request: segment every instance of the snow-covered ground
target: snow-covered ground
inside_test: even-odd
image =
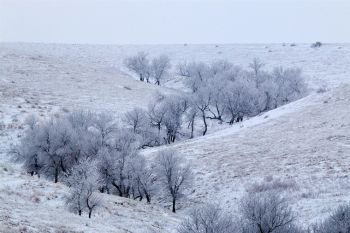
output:
[[[235,213],[238,201],[247,188],[257,188],[255,183],[264,180],[275,183],[290,195],[301,222],[309,223],[323,217],[333,207],[350,199],[349,171],[350,139],[350,44],[327,44],[318,49],[313,49],[308,45],[299,44],[294,47],[278,45],[176,45],[142,46],[31,44],[2,44],[0,46],[0,232],[18,232],[21,228],[36,232],[53,232],[60,228],[69,232],[145,232],[150,231],[173,232],[182,214],[173,215],[166,209],[112,196],[105,196],[106,204],[92,220],[71,214],[64,208],[63,198],[66,188],[62,185],[31,177],[23,173],[18,165],[9,161],[7,154],[11,143],[15,143],[22,132],[23,119],[29,114],[34,113],[44,116],[50,113],[85,108],[95,111],[109,111],[118,114],[136,106],[144,107],[156,92],[173,93],[178,85],[170,80],[164,88],[139,82],[129,76],[122,66],[123,57],[144,50],[151,55],[166,54],[170,56],[174,64],[184,60],[208,61],[226,58],[237,64],[246,66],[255,56],[264,61],[268,67],[279,66],[297,66],[303,69],[310,87],[315,90],[325,86],[329,90],[323,93],[313,92],[305,98],[261,115],[202,137],[177,143],[173,145],[191,161],[196,173],[195,191],[189,198],[194,202],[217,200],[229,210]],[[152,148],[143,152],[151,157],[159,148]]]
[[[315,221],[329,213],[337,204],[349,202],[350,196],[349,170],[350,166],[350,85],[346,85],[322,94],[314,94],[295,102],[235,125],[231,128],[216,132],[210,135],[179,143],[172,146],[182,153],[190,161],[196,172],[196,191],[193,195],[193,200],[220,200],[229,211],[235,211],[240,199],[246,190],[256,183],[263,181],[281,183],[281,191],[288,193],[291,197],[298,213],[299,220],[306,224]]]
[[[237,65],[247,66],[254,58],[258,58],[266,64],[266,68],[279,67],[277,66],[289,67],[294,66],[302,68],[307,78],[308,83],[311,88],[316,88],[323,86],[334,87],[348,79],[350,59],[350,44],[325,44],[320,48],[311,48],[309,44],[296,44],[296,46],[277,44],[221,44],[217,45],[213,44],[195,45],[190,44],[186,45],[106,45],[52,44],[34,44],[0,43],[0,51],[8,55],[10,61],[24,54],[29,58],[39,61],[35,63],[28,63],[28,65],[42,62],[44,65],[41,70],[45,68],[45,60],[51,60],[52,67],[46,63],[46,71],[58,69],[59,76],[68,77],[74,77],[75,71],[79,71],[79,77],[82,78],[94,71],[94,69],[102,68],[102,73],[97,73],[96,75],[104,76],[121,74],[117,70],[127,71],[123,66],[123,60],[126,56],[135,55],[138,51],[143,51],[148,53],[150,57],[164,54],[169,55],[174,69],[179,62],[188,61],[197,61],[210,62],[217,59],[226,59]],[[59,66],[63,63],[70,64],[77,64],[76,69],[70,71],[70,67]],[[25,71],[25,60],[18,65],[24,69],[16,72],[21,72]],[[169,83],[174,86],[174,81]],[[81,80],[77,79],[74,81],[78,82]]]

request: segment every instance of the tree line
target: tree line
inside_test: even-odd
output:
[[[208,130],[208,120],[216,120],[219,124],[226,123],[231,124],[241,121],[245,118],[255,116],[261,113],[291,102],[303,97],[307,94],[307,89],[301,69],[277,67],[269,71],[264,69],[265,64],[258,59],[254,59],[247,69],[233,64],[225,60],[219,60],[208,64],[201,62],[184,62],[176,65],[176,74],[183,77],[186,92],[166,96],[158,95],[149,106],[147,110],[136,108],[127,115],[129,125],[133,127],[135,132],[145,133],[152,137],[154,141],[149,141],[148,146],[173,142],[180,137],[194,138],[197,126],[201,127],[201,135],[205,135]],[[125,65],[144,78],[146,71],[152,73],[153,67],[163,67],[162,74],[169,74],[169,65],[158,65],[149,66],[146,53],[141,52],[134,56],[126,59]],[[162,55],[153,60],[152,64],[164,60],[168,64],[169,60],[166,55]],[[159,134],[154,134],[152,127],[157,128]],[[139,65],[130,65],[135,63]]]

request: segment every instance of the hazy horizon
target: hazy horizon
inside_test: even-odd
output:
[[[63,0],[0,0],[0,42],[58,43],[71,44],[117,44],[121,45],[134,44],[254,44],[281,43],[308,43],[319,41],[326,43],[350,43],[350,30],[345,24],[350,21],[350,1],[312,0],[260,0],[234,0],[230,1],[226,0],[215,1],[211,0],[177,0],[100,0],[77,0],[73,1]]]

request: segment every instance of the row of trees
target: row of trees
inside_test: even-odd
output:
[[[277,67],[270,71],[263,70],[265,64],[258,59],[254,59],[249,65],[249,69],[245,69],[240,66],[236,66],[225,60],[215,61],[209,65],[201,62],[183,63],[178,65],[178,74],[186,78],[185,81],[186,86],[194,93],[199,93],[195,97],[199,96],[207,102],[209,102],[208,111],[212,118],[221,120],[225,114],[229,119],[232,118],[253,115],[260,112],[272,109],[300,98],[306,93],[306,86],[300,69],[296,68],[291,68],[285,69],[281,67]]]
[[[209,233],[350,233],[350,205],[341,205],[323,221],[312,225],[307,228],[296,221],[296,213],[293,211],[287,198],[275,191],[269,191],[260,193],[248,193],[241,201],[239,210],[240,216],[235,217],[227,213],[217,205],[211,204],[204,205],[197,207],[192,210],[187,218],[183,221],[178,229],[178,233],[200,233],[204,232]]]
[[[43,176],[56,182],[63,182],[69,186],[70,192],[66,199],[69,208],[80,215],[86,210],[91,218],[92,211],[100,205],[101,201],[95,193],[98,191],[123,197],[142,200],[145,198],[149,204],[153,196],[165,194],[171,198],[173,213],[176,209],[176,202],[183,190],[187,188],[191,182],[192,178],[191,170],[182,157],[172,150],[165,150],[160,152],[154,161],[149,162],[138,152],[142,145],[137,135],[129,128],[118,127],[111,116],[104,114],[93,114],[89,112],[79,111],[68,115],[57,117],[53,116],[47,120],[41,120],[31,117],[27,122],[28,127],[22,139],[13,151],[17,160],[22,162],[27,172],[33,175]],[[158,190],[165,191],[160,194]]]
[[[230,124],[241,121],[246,117],[254,116],[262,112],[270,110],[303,97],[306,93],[307,89],[300,69],[295,68],[285,69],[280,67],[276,68],[269,72],[263,69],[264,64],[256,58],[249,66],[249,70],[246,70],[239,66],[235,66],[225,60],[213,62],[212,64],[208,65],[204,63],[187,63],[179,64],[177,68],[178,74],[184,77],[185,84],[189,91],[178,95],[174,95],[166,96],[158,95],[149,106],[147,110],[136,108],[126,114],[125,121],[128,126],[132,127],[134,132],[144,138],[144,146],[152,146],[167,143],[171,143],[180,137],[186,137],[193,138],[196,132],[196,125],[200,125],[202,129],[201,134],[204,135],[207,133],[209,120],[217,120],[221,125],[224,121]]]

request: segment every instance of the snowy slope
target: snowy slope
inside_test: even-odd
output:
[[[298,44],[292,48],[288,43],[284,46],[281,44],[224,44],[216,45],[212,44],[196,45],[190,44],[186,45],[100,45],[58,44],[42,44],[0,43],[0,51],[13,52],[12,57],[19,52],[32,57],[41,56],[44,58],[51,57],[55,57],[59,62],[75,63],[84,66],[88,64],[92,67],[101,67],[111,69],[120,69],[125,72],[127,71],[123,67],[123,59],[127,56],[134,55],[140,51],[144,51],[148,53],[150,57],[165,54],[170,56],[174,69],[179,62],[188,61],[197,61],[210,62],[216,59],[227,59],[237,65],[241,65],[245,67],[255,58],[259,58],[266,64],[266,68],[270,68],[278,66],[288,67],[295,66],[302,68],[307,78],[307,82],[311,88],[317,88],[321,86],[334,87],[349,80],[349,71],[348,66],[350,63],[350,44],[325,44],[320,48],[311,48],[309,44]],[[168,85],[172,86],[177,85],[172,80]],[[60,70],[60,72],[69,72],[69,70]]]
[[[43,48],[39,51],[22,49],[20,45],[14,48],[0,43],[0,90],[2,94],[9,98],[21,98],[35,108],[40,106],[51,109],[57,107],[70,109],[77,108],[85,108],[100,111],[111,111],[114,113],[118,113],[126,111],[138,106],[146,106],[154,94],[158,92],[167,93],[172,91],[168,89],[149,84],[139,82],[120,72],[117,68],[104,63],[102,66],[99,62],[90,62],[91,54],[84,54],[79,57],[72,51],[66,51],[62,56],[59,49],[57,54],[52,46],[51,50]],[[99,61],[99,57],[94,57],[95,60]],[[52,50],[52,54],[47,52]]]
[[[94,215],[92,219],[88,219],[86,214],[80,217],[67,211],[65,207],[63,198],[68,189],[63,184],[56,184],[35,178],[29,177],[24,174],[19,174],[7,165],[1,167],[0,184],[0,232],[4,233],[21,232],[89,232],[93,233],[98,232],[112,232],[119,233],[142,232],[172,232],[171,229],[175,229],[178,223],[178,218],[170,212],[153,205],[148,205],[127,199],[109,195],[101,195],[103,199],[104,204]]]
[[[235,211],[239,200],[247,189],[255,182],[274,179],[287,183],[286,191],[292,198],[300,220],[305,223],[309,223],[322,217],[338,204],[347,202],[350,198],[349,172],[350,166],[350,85],[345,85],[328,92],[319,94],[315,93],[305,98],[235,125],[231,128],[171,146],[179,151],[189,160],[196,171],[196,191],[192,198],[196,200],[215,200],[219,197],[221,202],[231,211]],[[145,154],[152,155],[154,151],[149,149]]]
[[[0,227],[0,232],[17,232],[24,227],[33,232],[52,232],[64,225],[66,231],[103,232],[145,232],[150,231],[173,232],[182,214],[173,215],[166,209],[106,195],[106,204],[91,221],[69,213],[64,207],[62,199],[66,192],[64,186],[30,177],[22,173],[20,167],[8,160],[7,153],[11,143],[15,143],[22,132],[23,119],[32,112],[46,117],[50,113],[85,108],[95,111],[109,111],[118,114],[136,106],[145,106],[155,92],[172,93],[176,83],[168,81],[167,88],[141,83],[128,76],[121,65],[124,56],[143,50],[155,55],[162,53],[168,54],[175,63],[184,59],[209,61],[216,58],[227,58],[238,64],[246,65],[255,57],[259,57],[270,67],[278,65],[287,66],[298,66],[304,69],[309,85],[315,89],[326,85],[330,90],[324,93],[313,93],[306,98],[237,124],[195,139],[177,143],[173,145],[191,161],[196,173],[195,192],[189,197],[192,202],[218,200],[231,211],[235,213],[239,198],[255,181],[280,179],[288,184],[286,190],[291,195],[300,220],[305,223],[323,217],[332,207],[349,199],[349,188],[348,180],[350,145],[350,55],[350,45],[326,45],[318,49],[311,49],[309,45],[285,46],[279,45],[204,45],[116,46],[29,44],[0,44]],[[151,158],[161,147],[143,151]],[[182,206],[191,205],[188,200]]]
[[[63,59],[56,55],[44,56],[45,50],[38,54],[26,52],[20,49],[0,48],[0,175],[0,233],[25,232],[123,232],[174,232],[180,218],[164,208],[114,196],[103,195],[104,205],[90,221],[86,216],[80,217],[68,212],[64,205],[63,197],[67,193],[67,189],[62,185],[31,177],[23,173],[19,165],[14,163],[9,160],[8,152],[12,143],[16,143],[23,132],[23,122],[28,115],[33,113],[42,116],[77,109],[89,109],[93,111],[109,111],[117,115],[136,106],[145,107],[153,95],[158,92],[167,93],[172,92],[172,90],[138,82],[120,72],[116,68],[102,67],[86,61],[76,61],[68,55]]]
[[[44,179],[30,176],[23,171],[18,164],[14,164],[7,155],[8,150],[11,143],[15,143],[22,132],[21,120],[22,116],[27,114],[25,106],[19,109],[15,106],[8,105],[4,102],[0,102],[1,109],[0,118],[0,233],[28,232],[89,232],[93,233],[98,232],[132,233],[145,232],[145,233],[166,232],[173,232],[179,222],[179,216],[174,215],[169,211],[155,205],[149,205],[128,199],[121,198],[111,195],[99,194],[103,201],[103,206],[94,213],[92,219],[88,219],[86,213],[81,217],[71,213],[67,210],[64,204],[64,197],[67,193],[68,189],[62,184],[55,184]]]

